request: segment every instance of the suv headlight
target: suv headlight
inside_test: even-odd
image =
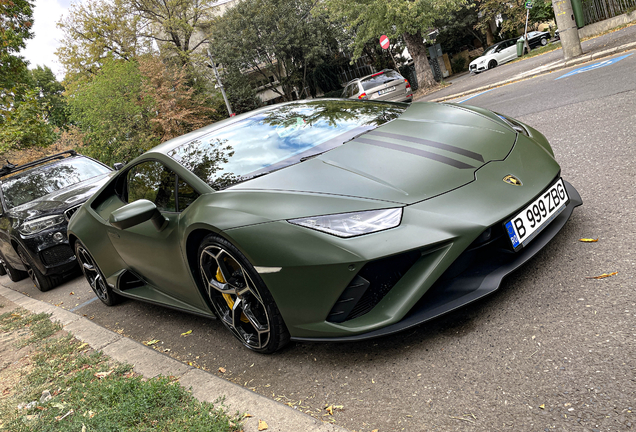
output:
[[[43,217],[42,218],[31,220],[24,223],[18,229],[19,232],[25,235],[35,234],[42,231],[46,229],[66,222],[65,216],[61,215],[55,215],[51,216]]]
[[[399,226],[402,218],[402,208],[387,209],[327,215],[295,219],[288,220],[289,223],[321,231],[335,236],[348,238],[385,230]]]

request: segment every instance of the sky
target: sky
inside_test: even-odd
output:
[[[54,53],[58,47],[63,35],[62,31],[56,27],[56,24],[69,8],[72,0],[34,0],[35,7],[33,12],[34,24],[33,28],[34,36],[32,39],[26,41],[26,48],[19,53],[30,62],[29,67],[34,68],[38,65],[46,65],[53,71],[58,80],[62,80],[64,75],[62,67]]]

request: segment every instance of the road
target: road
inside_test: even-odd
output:
[[[541,130],[551,142],[562,167],[562,176],[576,186],[584,201],[555,240],[521,269],[510,276],[494,295],[420,327],[393,336],[365,342],[342,344],[293,343],[281,352],[268,356],[254,354],[241,347],[218,322],[130,300],[110,309],[99,303],[79,277],[47,293],[37,292],[26,280],[13,285],[5,275],[0,283],[93,319],[97,323],[139,341],[160,340],[154,347],[178,359],[209,370],[240,385],[356,431],[554,431],[622,431],[636,429],[636,303],[635,287],[636,177],[636,54],[612,64],[556,80],[580,66],[495,89],[464,102],[510,115]],[[330,417],[324,409],[326,405],[343,406]],[[598,280],[587,277],[613,272],[618,275]],[[597,243],[580,243],[579,238],[599,238]],[[190,336],[180,334],[192,329]]]

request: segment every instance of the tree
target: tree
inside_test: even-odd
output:
[[[26,61],[20,56],[16,55],[21,49],[25,47],[25,41],[33,37],[31,29],[33,24],[33,2],[28,0],[0,0],[0,97],[5,95],[8,90],[15,87],[19,83],[24,83],[27,76]]]
[[[499,17],[503,18],[499,36],[504,38],[517,36],[524,30],[526,19],[526,15],[525,0],[511,0],[504,2],[497,0],[477,0],[478,5],[478,9],[481,14],[481,18],[476,28],[485,32],[489,27],[489,23]],[[528,26],[535,26],[541,23],[554,19],[554,14],[550,0],[534,0],[533,7],[530,11]]]
[[[63,128],[67,127],[68,119],[67,104],[63,94],[65,88],[57,79],[49,67],[38,65],[36,68],[29,71],[30,83],[31,87],[37,89],[38,97],[37,97],[42,109],[46,111],[46,116],[50,124],[56,127]]]
[[[326,57],[338,50],[338,41],[342,34],[338,26],[331,25],[324,16],[312,15],[311,11],[316,2],[312,0],[243,0],[213,22],[211,29],[211,38],[214,42],[214,56],[227,68],[255,72],[268,84],[272,76],[275,83],[269,87],[287,101],[292,100],[297,97],[306,97],[308,92],[307,85],[313,69],[324,62]]]
[[[482,46],[486,41],[483,34],[476,30],[475,27],[479,21],[477,8],[475,2],[471,0],[470,2],[464,5],[459,9],[454,11],[435,22],[435,27],[439,29],[439,34],[435,39],[436,43],[440,43],[445,51],[453,53],[457,52],[465,45],[474,46],[474,40],[478,40]]]
[[[17,150],[35,147],[46,147],[58,139],[52,125],[48,121],[46,107],[42,105],[38,98],[39,94],[36,89],[19,90],[21,91],[10,90],[5,98],[7,102],[5,106],[0,106],[0,153],[4,153],[9,150]],[[21,94],[21,100],[16,100],[15,93]]]
[[[406,43],[408,50],[414,61],[419,85],[424,88],[436,85],[433,75],[428,62],[424,37],[433,26],[435,21],[460,7],[466,0],[324,0],[324,4],[335,19],[344,20],[349,28],[355,32],[354,59],[360,57],[366,42],[372,40],[378,40],[381,35],[385,34],[391,38],[401,35]]]

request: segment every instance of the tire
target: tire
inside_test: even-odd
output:
[[[7,274],[4,263],[4,259],[0,256],[0,276],[3,276]]]
[[[542,46],[546,46],[548,42],[546,38],[544,37],[543,36],[540,40],[541,47]]]
[[[492,69],[496,67],[497,65],[497,61],[495,60],[491,60],[488,64],[488,69]]]
[[[17,250],[18,254],[24,265],[27,271],[27,275],[32,281],[37,289],[43,292],[47,291],[58,285],[60,279],[43,275],[34,264],[27,252],[26,252],[22,246],[18,246]]]
[[[4,257],[0,254],[0,264],[3,268],[4,274],[8,275],[10,280],[14,282],[17,282],[24,279],[28,276],[27,272],[15,269],[11,265],[7,263]]]
[[[198,250],[198,263],[204,289],[216,315],[225,326],[244,346],[253,351],[266,354],[273,353],[287,344],[290,338],[289,332],[271,294],[258,274],[247,258],[233,245],[222,237],[212,234],[204,238]]]
[[[95,261],[84,245],[78,240],[75,245],[75,254],[84,276],[98,298],[107,306],[113,306],[121,302],[124,299],[114,291],[108,284],[105,277],[97,265]]]

